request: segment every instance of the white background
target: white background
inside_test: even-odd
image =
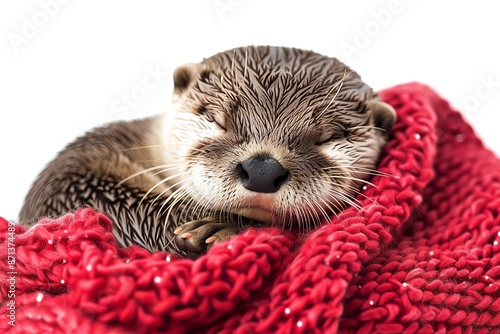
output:
[[[27,0],[23,1],[2,1],[0,5],[0,160],[0,215],[8,219],[16,219],[25,194],[37,174],[64,145],[87,130],[108,120],[137,118],[162,112],[168,108],[172,87],[172,73],[176,66],[186,62],[196,62],[217,52],[239,46],[265,44],[300,47],[337,57],[358,71],[366,82],[377,90],[410,81],[419,81],[430,85],[462,111],[489,147],[500,153],[499,113],[500,109],[500,11],[495,1],[301,1],[230,0],[168,1]],[[156,83],[150,80],[148,90],[143,89],[143,81],[151,71],[159,71]],[[124,103],[124,95],[135,95],[129,106]]]

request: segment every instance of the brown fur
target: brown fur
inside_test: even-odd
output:
[[[40,216],[61,214],[82,205],[90,205],[107,213],[116,224],[115,235],[122,245],[137,244],[152,249],[162,249],[185,254],[195,250],[202,252],[206,241],[210,243],[241,230],[243,221],[251,224],[260,222],[283,227],[309,228],[348,205],[356,205],[355,197],[361,186],[373,173],[380,153],[395,118],[394,110],[380,101],[370,87],[363,82],[358,74],[334,58],[299,49],[263,46],[239,48],[217,54],[197,64],[190,64],[179,67],[174,74],[175,89],[170,110],[164,115],[132,122],[120,122],[94,130],[68,146],[41,174],[28,194],[19,218],[26,220]],[[242,162],[256,156],[266,156],[277,160],[287,171],[287,180],[273,193],[254,192],[244,187],[237,171]]]

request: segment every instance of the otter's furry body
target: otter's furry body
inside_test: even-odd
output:
[[[175,89],[170,110],[164,115],[131,122],[119,122],[93,130],[69,145],[41,174],[27,196],[19,219],[26,220],[47,215],[58,215],[82,205],[90,205],[108,214],[116,224],[115,235],[122,245],[136,244],[152,250],[162,249],[182,254],[204,252],[206,246],[249,225],[260,223],[285,227],[309,228],[347,205],[355,205],[354,197],[374,169],[389,130],[395,120],[394,109],[379,101],[372,90],[357,74],[334,58],[329,58],[310,51],[277,47],[250,47],[231,50],[206,59],[202,63],[179,66],[174,75]]]

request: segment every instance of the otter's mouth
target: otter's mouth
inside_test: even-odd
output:
[[[267,208],[259,207],[244,207],[246,208],[241,208],[233,210],[233,213],[254,220],[264,223],[269,224],[273,223],[277,218],[276,214]]]
[[[307,221],[311,222],[320,223],[320,220],[326,218],[328,221],[327,209],[323,208],[313,208],[309,207],[296,209],[291,208],[287,208],[278,212],[274,206],[266,206],[261,203],[252,203],[251,205],[232,209],[231,213],[253,220],[258,221],[270,226],[276,224],[281,225],[285,222],[296,222],[300,224]]]

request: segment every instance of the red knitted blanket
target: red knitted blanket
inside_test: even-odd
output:
[[[348,208],[323,226],[302,239],[275,229],[251,230],[213,247],[208,254],[195,261],[179,259],[162,252],[151,254],[138,247],[118,248],[111,232],[112,224],[106,216],[89,209],[83,209],[56,219],[44,219],[32,229],[27,229],[0,219],[0,282],[2,299],[0,330],[11,333],[344,333],[500,333],[500,160],[483,145],[463,118],[428,87],[413,83],[381,91],[381,97],[397,109],[398,119],[378,170],[396,177],[376,176],[359,197],[363,209]]]

